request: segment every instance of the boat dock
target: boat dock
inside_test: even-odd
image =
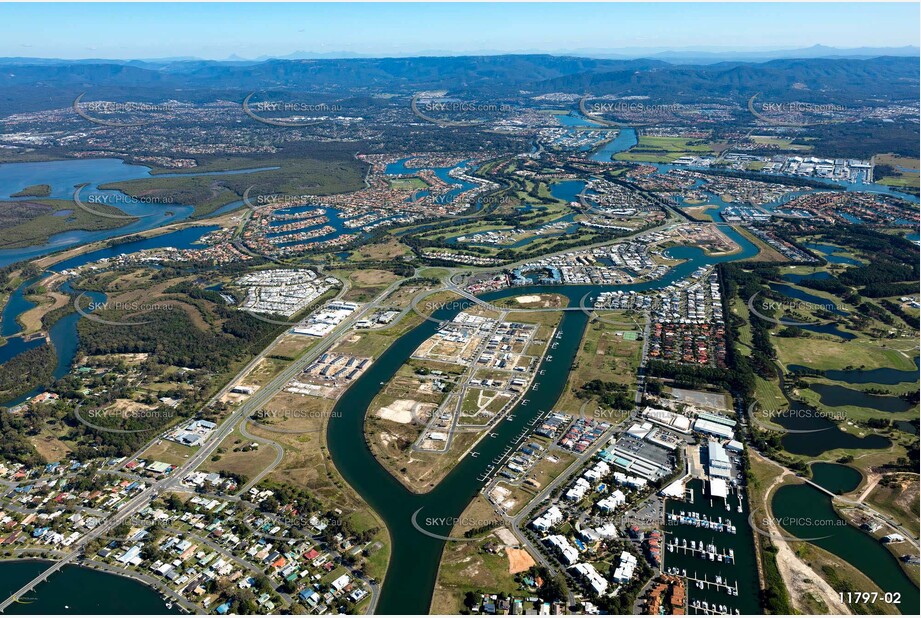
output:
[[[721,562],[728,565],[734,564],[735,560],[734,550],[730,549],[728,551],[719,549],[713,544],[704,545],[703,542],[698,543],[692,539],[689,545],[687,539],[676,539],[672,542],[666,543],[666,547],[669,552],[677,552],[687,555],[689,554],[702,559],[709,559],[710,561]]]
[[[737,532],[736,526],[732,524],[728,518],[724,521],[722,517],[718,517],[714,520],[695,512],[687,513],[681,510],[679,514],[671,513],[667,513],[667,523],[673,525],[687,525],[706,528],[720,533],[727,532],[733,534]]]
[[[695,600],[690,603],[688,607],[696,615],[738,615],[739,613],[738,609],[733,609],[721,604],[719,605],[714,604],[712,605],[705,601]]]

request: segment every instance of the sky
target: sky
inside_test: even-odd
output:
[[[454,4],[340,3],[315,4],[205,3],[0,4],[0,57],[143,59],[192,56],[207,59],[254,58],[302,52],[391,56],[433,53],[564,52],[628,48],[737,50],[802,48],[818,44],[836,47],[893,47],[919,44],[919,3],[712,3],[581,4],[557,3]]]

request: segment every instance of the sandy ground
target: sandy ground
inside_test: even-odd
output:
[[[772,540],[777,548],[776,561],[783,580],[790,594],[792,603],[797,612],[803,614],[807,613],[807,609],[803,599],[807,595],[819,598],[826,604],[831,614],[848,615],[852,614],[848,606],[840,601],[839,594],[822,578],[812,569],[798,558],[787,542],[780,538],[784,533],[771,518],[766,518],[767,530],[773,535]],[[764,494],[770,496],[775,487],[790,473],[784,473],[777,477]]]
[[[376,415],[380,418],[403,424],[411,423],[416,418],[423,418],[434,409],[433,405],[418,402],[414,400],[404,399],[400,399],[395,401],[389,406],[384,407],[378,410]]]
[[[495,536],[499,538],[499,539],[504,545],[513,547],[519,544],[518,539],[514,535],[508,528],[503,527],[494,531]]]
[[[519,303],[523,304],[539,302],[542,298],[538,295],[526,295],[522,296],[518,296],[515,300]]]
[[[522,549],[516,549],[506,548],[506,552],[509,562],[509,573],[514,574],[526,571],[537,563],[535,562],[528,552]]]
[[[878,484],[882,477],[880,474],[871,472],[867,474],[868,482],[866,488],[862,492],[857,499],[858,502],[863,502],[866,498],[873,490]]]

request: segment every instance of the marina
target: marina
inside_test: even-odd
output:
[[[743,494],[734,488],[726,498],[711,497],[705,493],[705,482],[697,479],[688,482],[683,500],[670,499],[666,501],[665,550],[663,557],[663,572],[687,579],[688,614],[754,614],[759,612],[759,587],[755,556],[754,533],[747,522],[748,506]]]
[[[734,550],[730,549],[726,551],[719,549],[715,544],[711,543],[704,546],[699,545],[696,541],[691,540],[689,545],[687,539],[675,539],[671,542],[666,544],[667,551],[672,552],[678,552],[686,555],[688,554],[712,561],[723,562],[727,564],[734,562]]]

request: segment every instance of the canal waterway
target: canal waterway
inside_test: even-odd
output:
[[[850,492],[856,489],[861,483],[863,476],[860,471],[855,468],[846,465],[824,462],[813,462],[810,467],[812,475],[812,481],[823,487],[829,491],[842,494]]]
[[[901,603],[893,607],[901,613],[907,615],[919,615],[919,590],[906,575],[898,561],[881,542],[846,522],[834,511],[830,496],[807,484],[781,486],[774,495],[770,506],[774,517],[786,531],[796,537],[814,539],[809,542],[834,554],[849,563],[872,580],[883,592],[899,594]],[[905,553],[910,553],[909,545],[905,544]]]
[[[539,380],[521,403],[473,449],[477,454],[464,457],[439,485],[422,494],[411,493],[375,459],[364,439],[364,420],[372,400],[422,342],[431,336],[439,326],[427,320],[398,339],[353,384],[338,401],[328,427],[328,443],[332,460],[343,477],[378,513],[390,532],[392,544],[391,560],[376,609],[380,614],[427,613],[445,541],[422,534],[411,522],[417,512],[419,522],[443,521],[425,529],[434,534],[449,535],[452,522],[478,493],[494,470],[500,469],[505,455],[523,440],[562,393],[589,318],[580,311],[563,312],[554,345],[539,367]],[[741,251],[729,256],[707,257],[701,249],[689,247],[670,248],[671,257],[688,260],[670,270],[661,280],[625,286],[582,286],[514,288],[483,295],[487,301],[528,293],[559,293],[566,296],[570,306],[577,304],[584,294],[616,289],[641,291],[663,287],[684,277],[703,265],[748,258],[758,253],[755,246],[730,227],[723,230],[740,245]],[[738,551],[738,581],[745,591],[726,605],[739,608],[744,613],[757,613],[757,583],[746,582],[750,569],[744,565],[745,552]],[[637,143],[634,129],[624,129],[592,157],[602,161]],[[67,594],[66,570],[48,583],[47,604],[81,593]],[[30,181],[16,174],[14,192],[29,184],[49,183],[47,170]],[[737,542],[752,546],[751,529],[743,521],[738,527]],[[864,448],[883,448],[889,441],[872,435],[859,444]],[[99,258],[90,255],[74,258],[77,262],[59,264],[51,270],[70,268]],[[96,176],[77,174],[63,182],[70,194],[74,185]],[[39,255],[91,239],[85,237],[68,240],[61,246],[40,248]],[[163,609],[149,609],[135,603],[125,613],[163,613]],[[444,181],[463,186],[464,182],[448,176],[448,168],[435,170]],[[449,320],[461,310],[456,306],[453,311],[439,310],[434,317]],[[110,249],[127,253],[141,249],[128,243]],[[21,563],[15,576],[26,581],[30,576]],[[152,227],[163,224],[152,217],[140,220]],[[388,168],[388,173],[408,173],[402,160],[404,172],[397,166]],[[70,329],[74,350],[77,343],[75,323]],[[54,345],[59,355],[66,356],[65,346]],[[829,440],[822,450],[839,447]],[[109,235],[123,235],[127,228],[120,228]],[[877,437],[883,441],[883,446],[870,446]],[[84,609],[82,613],[107,613],[99,610]],[[809,442],[816,442],[816,434],[807,434]],[[106,175],[105,182],[121,179]],[[737,513],[726,513],[724,506],[721,512],[733,518]],[[7,329],[7,316],[5,311],[3,328]],[[0,251],[0,264],[7,257]],[[165,240],[163,246],[178,246]],[[31,257],[20,253],[15,259]],[[843,433],[824,430],[821,434]],[[11,316],[22,313],[13,308]]]
[[[490,473],[501,468],[503,457],[526,438],[530,430],[558,399],[565,385],[587,322],[587,315],[577,311],[563,312],[558,338],[539,368],[538,390],[528,393],[506,418],[474,448],[478,455],[463,458],[438,486],[423,494],[411,493],[376,460],[364,439],[364,420],[372,400],[422,342],[436,332],[438,324],[426,321],[398,339],[341,397],[330,420],[327,439],[334,464],[345,479],[383,519],[391,535],[392,551],[390,563],[377,608],[378,614],[424,613],[428,611],[444,541],[422,534],[412,525],[411,518],[419,510],[419,521],[435,521],[442,517],[447,523],[458,517],[485,484]],[[507,289],[483,295],[483,300],[492,301],[521,294],[556,293],[566,296],[570,306],[576,305],[585,294],[617,289],[641,291],[664,287],[686,276],[702,265],[751,257],[757,253],[757,248],[733,230],[726,230],[741,246],[741,251],[732,256],[708,257],[697,247],[675,247],[670,250],[675,257],[688,260],[674,268],[661,280],[625,286],[533,286]],[[433,534],[448,535],[452,525],[446,524],[425,528]],[[438,311],[433,315],[438,319],[450,319],[460,311],[459,307],[451,311]],[[745,528],[739,532],[751,539],[751,529]]]
[[[666,500],[666,512],[677,515],[695,513],[697,518],[717,522],[721,519],[734,525],[737,532],[718,531],[688,523],[668,524],[665,528],[667,546],[676,543],[680,546],[671,550],[663,548],[664,570],[678,569],[679,573],[693,579],[688,581],[687,592],[688,603],[707,602],[711,609],[724,604],[730,613],[756,615],[761,613],[759,603],[760,591],[752,530],[748,523],[749,511],[747,496],[740,497],[734,488],[726,499],[709,497],[702,480],[694,480],[687,484],[685,500]],[[713,560],[689,549],[692,540],[699,545],[715,545],[717,553],[728,554],[731,549],[735,557],[732,562]],[[718,578],[739,592],[737,596],[729,593],[725,587],[714,585]],[[702,614],[706,612],[690,608],[688,614]],[[709,583],[697,584],[694,580],[704,580]],[[688,549],[683,548],[686,540]]]

